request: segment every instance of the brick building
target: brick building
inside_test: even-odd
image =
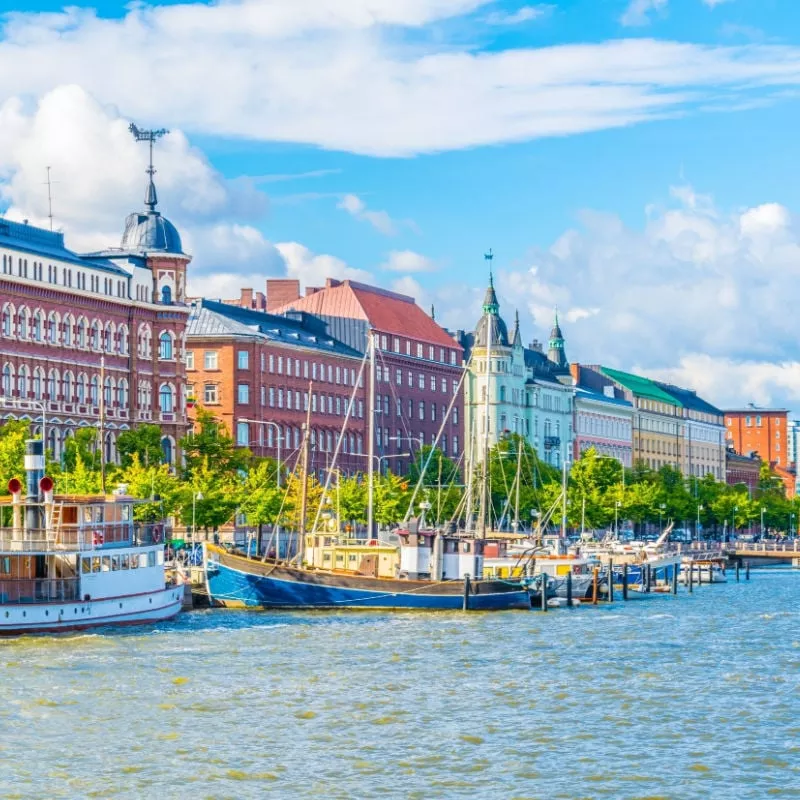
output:
[[[724,411],[727,442],[738,453],[756,452],[762,459],[772,465],[785,468],[789,466],[790,450],[788,439],[789,433],[788,410],[781,408],[761,408],[751,404],[745,408]]]
[[[311,403],[310,467],[323,482],[326,468],[331,465],[338,438],[343,434],[337,468],[347,475],[365,470],[365,400],[367,372],[358,381],[363,359],[361,354],[330,336],[326,322],[299,311],[280,316],[202,299],[193,305],[188,327],[187,344],[187,377],[194,399],[226,424],[240,446],[248,446],[256,455],[276,457],[293,469],[302,440],[302,429]],[[354,407],[345,425],[350,398]]]
[[[732,449],[728,449],[726,453],[726,483],[732,486],[745,484],[751,497],[755,495],[758,486],[762,461],[758,456],[753,454],[747,455],[737,453]]]
[[[431,444],[441,430],[440,447],[448,456],[458,461],[463,454],[463,392],[458,390],[462,375],[462,349],[449,334],[419,307],[411,297],[348,280],[340,281],[329,278],[323,288],[307,288],[305,296],[300,296],[298,281],[284,280],[266,282],[266,305],[274,313],[302,311],[324,320],[331,335],[337,340],[361,354],[365,352],[370,331],[374,334],[376,345],[376,366],[375,453],[382,458],[382,468],[388,463],[394,472],[405,473],[420,443]]]
[[[115,462],[117,435],[142,422],[156,422],[163,428],[162,446],[170,463],[176,458],[176,444],[186,431],[183,351],[186,321],[189,311],[185,304],[186,269],[191,257],[183,253],[177,229],[156,210],[157,198],[151,175],[145,199],[146,210],[129,215],[120,247],[82,256],[66,248],[63,234],[0,219],[0,413],[3,419],[24,418],[32,420],[33,434],[40,434],[44,415],[46,445],[57,459],[62,453],[65,441],[80,427],[101,427],[106,462]]]

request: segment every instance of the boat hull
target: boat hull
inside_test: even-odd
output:
[[[464,606],[464,585],[459,581],[427,581],[397,580],[308,570],[264,563],[237,556],[209,547],[206,559],[206,576],[208,593],[213,604],[229,607],[289,609],[461,610]],[[474,581],[467,602],[468,610],[504,610],[531,607],[528,591],[519,585],[500,581]]]
[[[87,601],[8,604],[0,605],[0,636],[10,636],[78,631],[101,627],[141,625],[151,624],[167,620],[181,612],[183,587],[175,586],[156,591],[137,595]]]

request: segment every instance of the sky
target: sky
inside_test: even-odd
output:
[[[570,360],[626,369],[688,386],[718,406],[782,404],[800,414],[800,356],[795,309],[800,298],[800,144],[800,3],[795,0],[254,0],[205,2],[6,0],[0,6],[0,212],[47,227],[47,166],[51,167],[54,222],[72,248],[84,252],[118,245],[126,214],[142,208],[147,153],[130,135],[128,124],[170,130],[155,148],[160,210],[178,226],[191,261],[189,291],[211,297],[236,297],[241,287],[263,288],[266,277],[291,276],[312,287],[329,277],[358,279],[409,294],[451,329],[475,327],[487,281],[485,253],[491,247],[501,311],[509,323],[519,309],[524,339],[546,339],[557,307]]]

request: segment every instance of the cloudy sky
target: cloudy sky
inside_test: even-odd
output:
[[[371,281],[412,294],[453,329],[474,326],[486,281],[483,253],[492,247],[502,310],[510,320],[518,307],[526,339],[545,337],[557,305],[572,359],[645,372],[694,387],[715,403],[783,403],[800,412],[800,364],[794,299],[800,299],[800,144],[800,3],[795,0],[457,0],[222,0],[218,2],[5,0],[0,16],[0,207],[9,217],[47,223],[46,166],[52,167],[55,221],[75,250],[90,250],[118,243],[125,214],[142,206],[146,152],[129,137],[128,123],[171,129],[156,151],[160,209],[178,225],[193,260],[190,290],[214,297],[238,295],[240,286],[262,287],[267,276],[291,275],[312,286],[330,275]]]

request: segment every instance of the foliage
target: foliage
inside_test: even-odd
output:
[[[263,458],[250,469],[243,488],[243,497],[240,510],[246,515],[248,524],[254,526],[276,523],[280,512],[284,494],[283,489],[277,487],[277,475],[276,462],[271,459]]]
[[[101,477],[99,469],[94,469],[90,463],[85,462],[80,450],[76,450],[74,457],[74,467],[69,471],[65,471],[56,477],[57,481],[55,491],[59,493],[84,495],[97,494],[101,493]]]
[[[183,481],[178,492],[178,501],[181,521],[188,526],[194,524],[199,528],[215,530],[229,521],[239,505],[241,498],[241,488],[235,476],[220,474],[216,467],[212,468],[210,459],[206,456],[200,463],[196,462],[190,479]]]
[[[430,445],[423,445],[410,465],[407,474],[407,480],[412,486],[418,483],[423,470],[426,465],[424,485],[448,486],[459,482],[460,475],[458,465],[445,455],[439,447],[435,448]]]
[[[24,465],[25,443],[26,439],[30,438],[30,422],[23,420],[9,420],[0,427],[0,495],[8,494],[7,484],[14,477],[24,482]]]
[[[76,469],[79,458],[83,465],[83,469],[90,471],[99,471],[101,464],[101,455],[98,445],[98,429],[90,427],[77,429],[72,437],[68,437],[65,442],[62,460],[65,472],[71,473]]]
[[[162,464],[146,466],[142,464],[138,453],[132,453],[130,465],[117,474],[117,481],[126,485],[130,495],[136,498],[149,500],[134,507],[134,517],[137,521],[154,522],[173,515],[177,509],[179,492],[178,480],[171,473],[168,465]]]
[[[398,522],[403,519],[411,496],[411,490],[406,478],[395,475],[390,471],[383,475],[375,477],[374,504],[374,519],[380,525],[385,526]]]
[[[338,484],[331,489],[332,502],[339,510],[343,527],[348,524],[352,527],[359,524],[367,523],[367,484],[365,479],[354,476],[346,478],[340,478]]]
[[[140,463],[146,467],[160,465],[163,460],[163,452],[161,444],[162,434],[161,428],[154,424],[142,424],[131,430],[121,432],[117,440],[117,447],[120,457],[121,466],[125,468],[129,467],[133,460],[134,456],[138,457]]]
[[[246,471],[251,459],[251,454],[248,448],[237,448],[235,441],[228,431],[225,425],[206,409],[198,407],[196,411],[196,429],[181,440],[180,445],[184,453],[185,465],[185,476],[190,479],[196,471],[204,469],[203,464],[211,463],[216,474],[230,478],[235,474]]]

